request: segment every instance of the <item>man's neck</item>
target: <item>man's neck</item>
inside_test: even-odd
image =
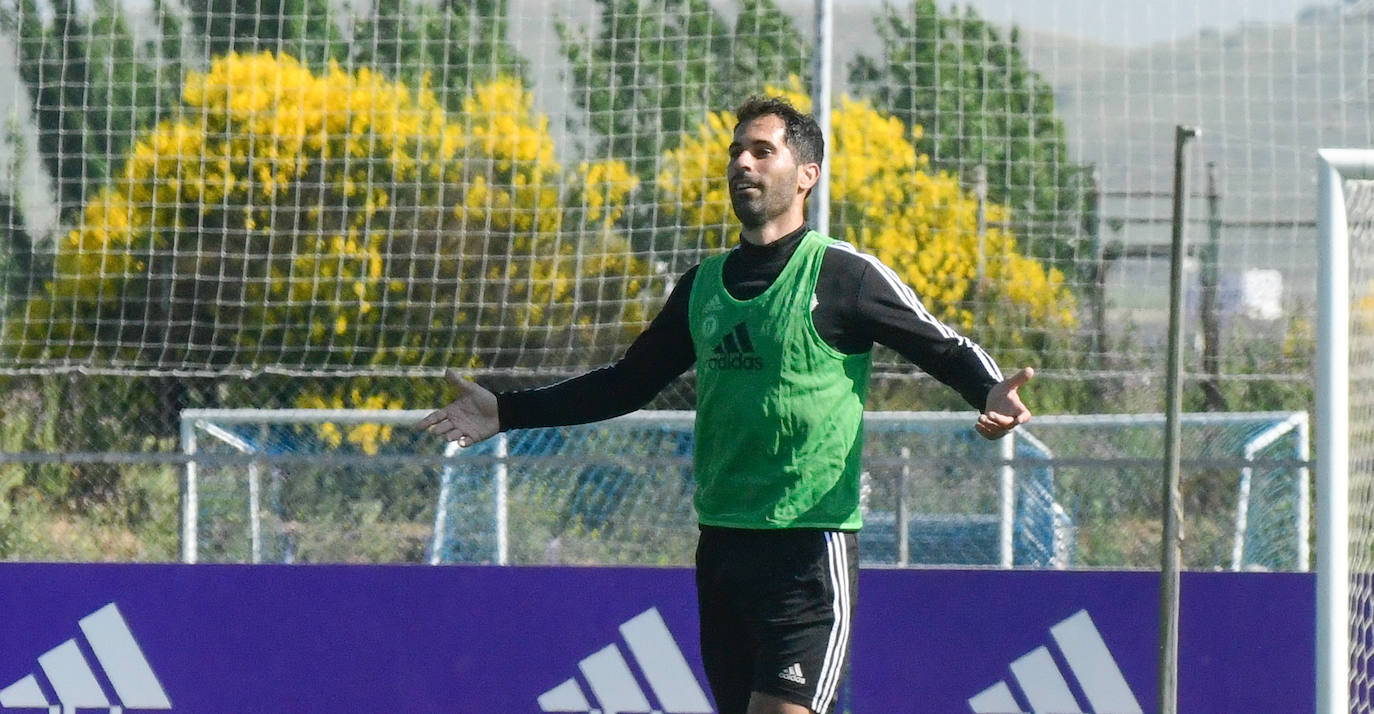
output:
[[[748,243],[759,246],[767,246],[787,236],[803,226],[805,219],[803,211],[795,211],[768,222],[757,228],[744,228],[741,232],[741,238]]]

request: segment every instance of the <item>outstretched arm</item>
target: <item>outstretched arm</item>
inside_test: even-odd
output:
[[[593,422],[628,413],[644,406],[668,383],[691,367],[695,360],[687,315],[687,304],[694,269],[684,275],[648,328],[635,339],[622,358],[613,364],[545,387],[494,394],[472,383],[459,380],[459,398],[417,424],[465,447],[508,429],[566,425]],[[472,432],[464,431],[463,425],[472,425]]]
[[[1029,366],[1007,379],[985,350],[933,316],[910,287],[904,284],[892,270],[873,257],[845,247],[828,255],[839,274],[846,270],[859,277],[840,281],[847,285],[857,282],[859,286],[845,312],[853,317],[853,334],[892,348],[934,377],[954,389],[981,413],[974,427],[985,438],[997,440],[1031,418],[1031,414],[1019,397],[1018,391],[1035,373]]]

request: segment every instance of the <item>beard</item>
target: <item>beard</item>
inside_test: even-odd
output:
[[[797,172],[794,168],[789,176],[779,177],[771,182],[764,178],[756,184],[759,193],[753,194],[731,190],[730,196],[733,209],[741,224],[748,229],[755,229],[784,214],[791,208],[793,195],[787,188],[796,186]]]

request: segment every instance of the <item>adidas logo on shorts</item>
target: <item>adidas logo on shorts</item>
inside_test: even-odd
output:
[[[785,680],[801,685],[805,685],[806,681],[800,663],[795,663],[778,673],[778,677]]]

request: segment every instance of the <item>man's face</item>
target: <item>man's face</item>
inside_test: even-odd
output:
[[[798,182],[799,171],[794,156],[785,142],[785,122],[777,115],[763,115],[738,126],[729,148],[730,160],[727,170],[727,179],[732,205],[737,216],[745,228],[757,228],[787,212],[801,195]]]

